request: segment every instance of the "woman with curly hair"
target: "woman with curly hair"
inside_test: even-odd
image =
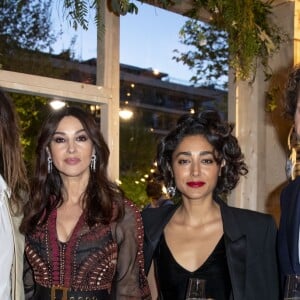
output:
[[[224,200],[229,192],[235,188],[241,176],[246,175],[248,171],[237,139],[232,135],[233,125],[222,120],[216,111],[210,110],[194,115],[185,115],[180,118],[175,128],[165,137],[160,142],[157,149],[157,166],[169,193],[180,198],[177,205],[144,210],[142,215],[144,223],[145,239],[144,252],[146,269],[153,299],[185,300],[186,292],[189,278],[195,277],[206,280],[206,298],[212,298],[217,300],[230,299],[279,299],[279,285],[276,254],[276,224],[270,215],[244,209],[231,207],[226,204]]]

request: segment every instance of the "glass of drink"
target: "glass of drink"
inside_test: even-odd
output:
[[[287,275],[285,284],[284,295],[284,300],[300,300],[300,275],[292,274],[291,275]]]
[[[206,281],[202,279],[196,278],[190,278],[189,281],[186,296],[186,300],[201,300],[206,299],[205,292],[205,287]]]

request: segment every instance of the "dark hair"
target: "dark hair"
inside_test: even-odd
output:
[[[96,157],[96,168],[95,172],[91,172],[86,191],[83,196],[85,217],[89,227],[97,222],[108,223],[114,218],[117,219],[124,215],[123,198],[123,194],[117,185],[108,179],[107,170],[109,155],[109,149],[100,131],[100,127],[95,121],[92,115],[78,107],[66,107],[60,110],[54,111],[50,114],[42,126],[38,138],[36,153],[36,160],[34,176],[32,183],[30,204],[25,207],[26,211],[25,217],[21,226],[22,232],[27,232],[34,229],[39,221],[44,222],[52,209],[60,205],[62,201],[62,181],[59,173],[54,165],[52,172],[48,175],[47,162],[47,149],[59,123],[65,116],[72,116],[78,119],[81,123],[92,142],[94,146]]]
[[[11,211],[17,214],[22,212],[24,202],[24,198],[29,192],[29,187],[27,179],[26,168],[22,157],[21,136],[20,138],[19,120],[14,106],[12,101],[8,95],[1,91],[0,92],[0,172],[9,188],[11,191],[10,201],[9,203]]]
[[[147,183],[146,188],[146,192],[147,196],[155,199],[159,199],[162,195],[162,186],[159,182],[153,181],[151,181]]]
[[[212,110],[209,110],[198,113],[200,114],[190,114],[184,115],[179,119],[175,128],[159,142],[157,149],[157,167],[163,178],[165,184],[167,188],[175,185],[172,169],[172,155],[179,144],[185,137],[193,135],[203,135],[214,148],[214,158],[219,165],[224,159],[225,165],[221,170],[221,175],[218,179],[217,185],[214,192],[217,195],[226,194],[230,192],[237,184],[241,175],[246,175],[248,171],[246,164],[244,162],[244,158],[237,140],[232,134],[233,129],[233,125],[222,120],[218,112]]]
[[[289,74],[288,80],[287,82],[285,94],[284,111],[285,116],[289,118],[294,118],[297,106],[298,99],[300,96],[300,65],[296,65]]]

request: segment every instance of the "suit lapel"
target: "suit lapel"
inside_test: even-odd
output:
[[[162,206],[158,208],[148,208],[142,211],[142,215],[144,227],[144,248],[145,270],[146,274],[148,274],[153,256],[159,242],[164,229],[164,228],[178,207],[178,205],[165,205],[167,206]],[[155,220],[155,222],[152,221]]]
[[[232,209],[225,204],[222,200],[217,200],[220,206],[223,224],[226,252],[228,264],[232,286],[232,294],[231,299],[244,299],[245,290],[246,284],[245,278],[246,272],[246,257],[247,253],[246,242],[246,237],[243,232],[240,231],[240,227],[236,220],[235,216]]]
[[[242,237],[238,240],[232,241],[227,237],[225,237],[225,245],[227,245],[226,250],[227,257],[232,286],[232,291],[235,299],[244,299],[245,287],[246,262],[246,238]]]

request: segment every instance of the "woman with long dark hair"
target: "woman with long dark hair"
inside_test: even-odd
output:
[[[149,291],[143,268],[142,243],[143,232],[139,211],[123,194],[117,185],[109,179],[107,171],[109,150],[92,115],[76,107],[68,107],[51,113],[41,128],[37,143],[35,172],[31,190],[31,198],[25,209],[25,216],[21,228],[26,235],[25,253],[28,265],[25,277],[25,287],[29,299],[83,299],[103,300],[108,299],[148,299]],[[33,281],[29,273],[33,273]]]

